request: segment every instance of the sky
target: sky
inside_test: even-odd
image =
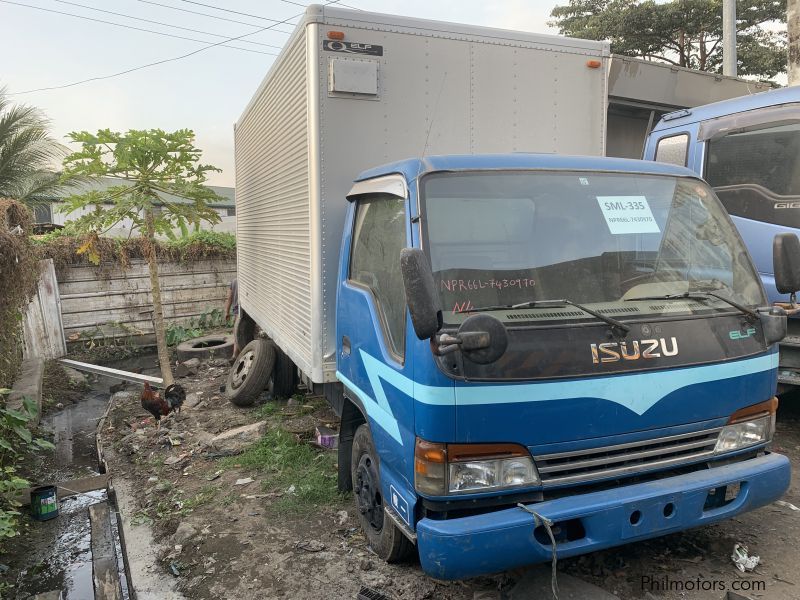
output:
[[[158,65],[116,77],[49,91],[24,92],[116,73],[134,67],[182,55],[219,41],[274,25],[272,20],[296,22],[305,0],[0,0],[0,14],[5,58],[0,69],[0,87],[5,87],[13,101],[40,107],[50,119],[54,136],[66,144],[69,131],[108,129],[117,130],[160,128],[169,131],[188,127],[196,133],[196,145],[203,150],[203,161],[223,169],[208,178],[211,185],[234,186],[233,125],[261,82],[293,27],[287,23],[234,42],[246,51],[217,46],[184,59]],[[547,26],[551,9],[560,2],[552,0],[344,0],[349,6],[377,12],[543,33],[558,33]],[[63,13],[98,19],[105,23],[76,18]],[[133,29],[129,27],[159,31],[167,36]],[[129,15],[152,22],[138,21],[118,15]],[[107,22],[123,24],[128,27],[117,27]],[[213,18],[188,11],[219,17]]]

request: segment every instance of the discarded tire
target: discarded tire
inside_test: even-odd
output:
[[[194,358],[204,359],[211,358],[229,358],[233,350],[233,335],[217,334],[196,338],[179,344],[176,349],[178,361],[185,361]]]
[[[255,401],[267,385],[275,365],[276,353],[274,343],[264,339],[255,339],[242,348],[229,372],[226,384],[226,395],[233,404],[244,407],[252,406]]]
[[[274,398],[290,398],[294,392],[297,382],[297,370],[295,365],[287,355],[279,348],[275,346],[276,355],[275,364],[272,374],[267,386],[267,389]]]
[[[244,348],[248,344],[255,339],[257,326],[255,322],[247,313],[240,309],[240,313],[237,317],[234,325],[233,334],[236,343],[236,347],[240,350]]]

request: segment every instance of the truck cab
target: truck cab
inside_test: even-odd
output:
[[[800,88],[784,88],[665,114],[647,138],[644,159],[685,166],[701,176],[711,185],[736,226],[754,262],[770,302],[790,302],[789,293],[776,287],[773,265],[772,245],[774,236],[783,233],[798,233],[800,225]],[[800,384],[800,320],[793,318],[789,322],[789,333],[781,345],[779,376],[780,392]]]
[[[786,313],[771,306],[739,233],[711,188],[689,169],[667,164],[619,159],[527,154],[435,156],[392,163],[360,174],[349,193],[340,253],[336,300],[336,379],[341,383],[340,482],[354,491],[360,522],[373,548],[386,560],[399,560],[416,546],[423,569],[440,579],[466,578],[560,557],[567,557],[718,521],[775,501],[789,487],[789,459],[768,450],[775,424],[777,343],[785,333]]]

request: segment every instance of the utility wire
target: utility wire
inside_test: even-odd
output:
[[[156,31],[94,18],[56,10],[30,5],[9,0],[0,0],[3,3],[19,6],[56,14],[63,15],[86,20],[133,30],[145,32],[172,38],[185,40],[202,43],[207,43],[207,40],[203,40]],[[277,53],[268,52],[235,46],[229,46],[225,44],[231,40],[226,39],[214,45],[222,45],[226,48],[267,55],[277,56]]]
[[[219,16],[197,11],[172,6],[151,0],[137,0],[135,1],[183,12],[199,15],[224,21],[255,27],[260,27],[260,25],[256,25],[254,24]],[[272,29],[272,31],[289,34],[293,32],[280,29]],[[273,21],[277,24],[287,22],[260,17],[263,19]]]
[[[52,86],[35,89],[27,90],[20,92],[8,93],[7,95],[12,96],[37,92],[68,88],[94,81],[103,80],[113,78],[155,66],[184,59],[192,56],[214,47],[271,29],[280,24],[288,23],[293,19],[301,17],[303,12],[271,25],[266,26],[255,31],[210,44],[203,47],[182,55],[149,63],[104,76],[98,76],[58,86]],[[330,0],[324,5],[326,6],[338,3],[339,0]]]
[[[231,9],[221,8],[213,5],[207,4],[193,0],[179,0],[183,2],[208,8],[233,14],[264,20],[272,21],[273,19],[266,18],[258,15],[236,11]],[[300,6],[305,7],[308,5],[302,4],[297,4]]]
[[[185,27],[143,18],[98,8],[64,0],[53,0],[56,2],[113,15],[158,25],[182,30],[211,36],[221,38],[226,38],[230,36],[221,34],[200,30]],[[242,43],[246,43],[269,47],[279,49],[283,46],[247,40],[242,40]]]

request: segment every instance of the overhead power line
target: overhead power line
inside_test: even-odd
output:
[[[0,0],[0,2],[50,13],[62,15],[132,30],[140,31],[171,38],[185,40],[202,43],[206,43],[207,40],[193,38],[132,26],[75,14],[26,4],[9,0]],[[230,46],[226,44],[231,40],[226,39],[214,45],[222,45],[226,48],[267,55],[277,56],[277,53],[268,52],[235,46]]]
[[[258,30],[216,42],[179,56],[160,60],[134,67],[115,73],[103,76],[98,76],[62,85],[45,87],[6,94],[11,96],[58,89],[63,89],[94,81],[103,80],[113,78],[155,66],[172,62],[184,59],[200,53],[211,48],[249,36],[269,30],[278,25],[288,23],[293,19],[301,17],[303,12],[271,25],[260,28]],[[325,3],[326,6],[338,3],[340,0],[331,0]]]
[[[255,27],[260,27],[261,25],[254,24],[219,16],[197,11],[173,6],[150,0],[136,0],[136,1],[173,10],[207,17],[219,20]],[[293,32],[275,28],[270,31],[290,34]],[[279,21],[275,20],[277,25]]]
[[[238,15],[243,16],[264,20],[272,21],[274,20],[262,16],[249,13],[246,13],[224,8],[221,8],[213,5],[207,4],[193,0],[179,0],[182,2],[199,6]],[[299,4],[299,6],[305,7],[305,4]]]
[[[56,2],[109,14],[122,17],[163,26],[220,38],[226,38],[230,36],[221,34],[200,30],[185,27],[168,23],[162,22],[102,9],[73,2],[66,0],[53,0]],[[240,40],[244,43],[246,43],[279,49],[283,46],[247,40]]]

